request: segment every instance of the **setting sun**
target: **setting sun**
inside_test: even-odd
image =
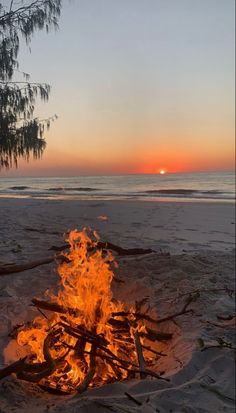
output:
[[[165,170],[161,169],[163,170],[160,170],[160,174],[163,175],[166,173]]]

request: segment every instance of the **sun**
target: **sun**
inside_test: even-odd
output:
[[[164,169],[162,169],[162,171],[161,169],[159,173],[162,175],[164,175],[166,173]]]

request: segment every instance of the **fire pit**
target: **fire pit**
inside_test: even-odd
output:
[[[176,314],[162,319],[154,319],[150,314],[145,298],[128,307],[113,298],[111,286],[114,275],[112,269],[116,264],[114,258],[109,250],[105,248],[98,248],[99,238],[95,232],[89,236],[86,230],[80,231],[75,230],[69,233],[68,241],[71,248],[68,253],[63,254],[63,261],[58,268],[60,283],[58,292],[47,291],[45,300],[33,299],[31,304],[39,309],[40,315],[33,320],[30,326],[24,326],[18,329],[16,339],[18,344],[27,349],[27,356],[19,360],[0,371],[0,379],[14,372],[18,379],[36,383],[44,389],[58,394],[81,393],[89,387],[101,386],[106,383],[137,377],[143,378],[150,376],[160,379],[168,380],[155,371],[156,358],[164,354],[156,348],[155,341],[171,340],[172,336],[169,332],[158,331],[152,327],[177,316],[192,311],[187,309],[190,301],[186,303],[183,309]]]

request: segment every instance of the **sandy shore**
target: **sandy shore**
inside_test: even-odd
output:
[[[79,396],[58,397],[45,393],[35,385],[18,381],[13,376],[0,381],[0,412],[80,412],[84,413],[129,412],[234,412],[235,401],[233,349],[214,347],[201,352],[199,338],[207,345],[219,345],[219,339],[232,344],[234,338],[232,320],[226,321],[218,320],[217,316],[229,317],[235,314],[234,299],[230,290],[234,288],[234,205],[221,203],[149,202],[56,201],[23,199],[0,199],[0,263],[20,263],[48,256],[53,253],[48,250],[52,245],[62,245],[64,233],[69,229],[88,227],[97,230],[103,240],[112,242],[124,247],[134,247],[153,248],[157,253],[138,257],[118,258],[119,265],[118,274],[126,283],[113,286],[115,296],[126,302],[132,302],[144,296],[148,297],[158,316],[162,317],[177,311],[183,306],[188,292],[200,290],[191,306],[195,314],[185,315],[164,323],[163,329],[175,335],[169,344],[160,343],[160,347],[169,355],[157,360],[157,370],[164,371],[170,382],[153,379],[135,380],[107,385],[101,388],[93,389]],[[36,315],[36,311],[29,306],[32,296],[43,297],[44,291],[57,283],[56,263],[52,263],[19,273],[0,277],[0,358],[1,368],[5,365],[4,353],[11,360],[20,356],[14,353],[14,347],[8,335],[16,324],[30,320]],[[126,390],[143,405],[137,405],[125,396]],[[167,256],[162,252],[171,252]]]
[[[28,258],[29,254],[38,255],[37,242],[41,252],[46,251],[51,243],[60,243],[60,238],[68,230],[76,228],[90,227],[98,231],[105,240],[125,246],[144,246],[158,250],[170,251],[172,253],[180,253],[184,250],[190,252],[211,250],[230,251],[234,246],[235,217],[233,204],[206,202],[202,203],[170,202],[164,202],[92,201],[59,201],[20,199],[0,199],[0,208],[1,254],[9,253],[12,249],[17,250],[17,243],[19,252],[13,252],[13,257],[19,259]],[[28,230],[31,228],[41,230],[45,236],[39,237],[38,233]]]

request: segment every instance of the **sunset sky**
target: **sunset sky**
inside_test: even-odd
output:
[[[64,0],[59,31],[50,33],[36,32],[31,45],[31,53],[25,45],[20,48],[20,69],[30,73],[32,81],[47,82],[53,87],[48,104],[39,102],[36,113],[41,119],[56,113],[59,117],[46,135],[47,147],[42,160],[19,163],[19,169],[0,173],[4,176],[22,176],[98,174],[155,173],[162,169],[172,172],[230,170],[234,169],[234,0]]]

